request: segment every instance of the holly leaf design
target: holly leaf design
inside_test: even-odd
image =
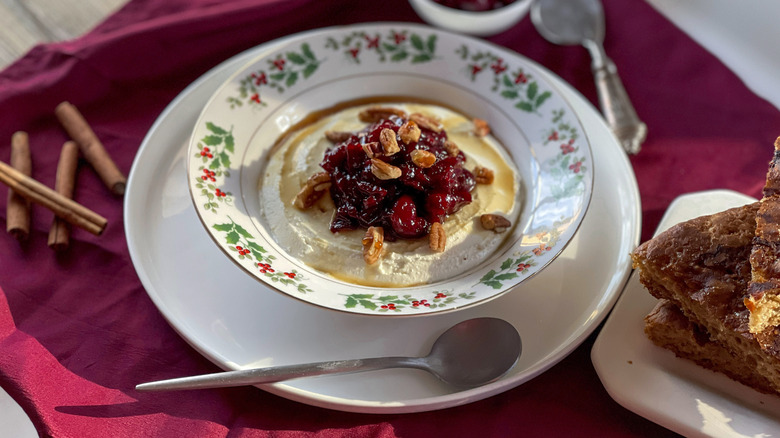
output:
[[[316,58],[314,54],[311,49],[310,45],[308,43],[304,43],[301,47],[302,52],[304,56],[308,59],[312,61],[316,61]]]
[[[360,305],[369,310],[376,310],[377,306],[378,307],[376,304],[369,300],[360,300]]]
[[[226,236],[225,237],[225,241],[229,244],[234,245],[239,242],[240,238],[239,234],[235,231],[234,230],[229,232],[228,232]]]
[[[201,142],[209,146],[213,146],[218,145],[222,143],[223,137],[222,135],[209,135],[202,138]]]
[[[491,270],[485,274],[480,280],[480,282],[486,282],[490,280],[496,275],[496,271],[495,270]]]
[[[227,232],[233,229],[233,224],[231,223],[227,223],[223,224],[217,224],[213,225],[213,228],[218,231],[223,232]]]
[[[208,130],[219,136],[224,136],[228,134],[228,132],[222,128],[217,126],[211,122],[206,122],[206,126]]]
[[[304,65],[307,61],[304,56],[297,54],[299,53],[292,52],[288,52],[286,56],[288,57],[286,58],[295,64],[300,65]]]

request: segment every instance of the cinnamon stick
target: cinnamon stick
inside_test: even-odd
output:
[[[30,202],[11,188],[8,192],[7,211],[7,232],[15,237],[18,241],[23,241],[28,238],[30,229]],[[32,168],[30,148],[29,147],[29,138],[26,132],[20,131],[13,134],[11,142],[11,153],[10,160],[11,166],[24,175],[30,176]]]
[[[103,145],[82,115],[75,106],[66,101],[59,104],[55,109],[55,114],[72,139],[76,141],[87,161],[91,164],[107,187],[115,194],[120,196],[124,194],[127,179],[111,158]]]
[[[63,144],[56,173],[55,187],[55,191],[61,195],[69,199],[73,198],[78,160],[78,153],[79,149],[77,143],[73,141],[68,141]],[[57,252],[66,250],[69,245],[70,227],[67,222],[55,216],[50,229],[48,239],[48,246]]]
[[[76,202],[63,196],[41,183],[23,174],[0,160],[0,181],[7,185],[17,193],[31,201],[40,204],[53,211],[55,215],[73,225],[78,226],[96,235],[100,235],[107,224],[107,220],[98,214]]]

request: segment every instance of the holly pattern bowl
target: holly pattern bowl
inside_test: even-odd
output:
[[[245,272],[277,292],[324,308],[359,314],[393,316],[428,315],[478,305],[507,292],[522,293],[521,283],[549,266],[575,234],[586,213],[593,188],[593,161],[590,145],[575,111],[555,87],[539,75],[541,67],[516,53],[479,40],[420,25],[389,23],[329,28],[292,36],[249,62],[219,88],[202,111],[192,131],[188,152],[188,184],[197,215],[219,249]],[[308,267],[281,248],[260,220],[260,203],[256,186],[263,168],[257,166],[288,126],[278,120],[302,120],[306,115],[344,101],[377,96],[414,96],[435,101],[454,108],[468,108],[470,114],[489,121],[496,137],[513,141],[504,143],[523,181],[524,199],[520,218],[508,241],[485,262],[452,279],[414,287],[380,288],[347,283]],[[269,293],[259,286],[257,293]]]

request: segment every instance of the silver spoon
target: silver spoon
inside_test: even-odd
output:
[[[429,354],[424,357],[388,357],[324,362],[222,372],[204,375],[178,378],[145,383],[135,386],[138,391],[155,391],[227,387],[268,383],[309,376],[366,371],[390,368],[414,368],[429,371],[443,381],[456,387],[468,388],[483,385],[498,379],[511,369],[518,360],[522,349],[520,336],[511,324],[501,319],[484,317],[467,320],[457,324],[446,331],[435,341]]]
[[[638,153],[645,138],[647,130],[646,126],[638,117],[623,86],[614,63],[606,54],[603,47],[605,29],[603,9],[600,0],[535,0],[531,9],[531,19],[538,32],[551,43],[562,45],[581,45],[588,49],[592,59],[592,68],[599,98],[600,107],[610,127],[627,153],[632,154]]]

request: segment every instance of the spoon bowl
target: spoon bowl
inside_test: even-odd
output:
[[[139,391],[157,391],[227,387],[270,383],[311,376],[357,372],[393,368],[414,368],[428,371],[444,382],[458,388],[467,388],[479,386],[495,381],[504,375],[515,365],[522,351],[521,338],[514,326],[501,319],[484,317],[463,321],[450,328],[437,338],[427,356],[421,357],[383,357],[351,360],[319,362],[306,364],[249,369],[170,379],[140,384],[135,387]]]
[[[614,63],[606,54],[603,45],[605,30],[604,12],[600,0],[535,0],[531,8],[531,20],[538,32],[551,43],[562,45],[583,45],[589,52],[592,59],[591,67],[595,80],[602,112],[615,135],[627,153],[632,154],[638,153],[647,133],[646,125],[640,120],[625,90]]]

